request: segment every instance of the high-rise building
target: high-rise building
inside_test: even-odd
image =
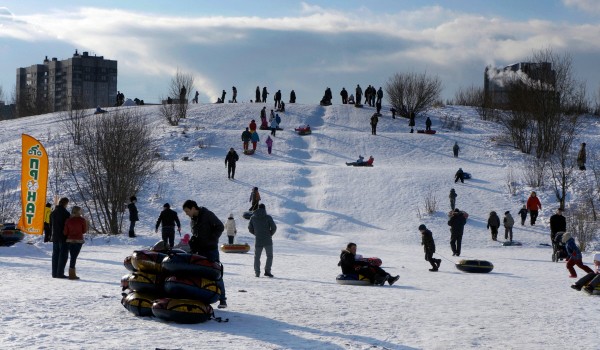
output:
[[[73,57],[60,61],[53,57],[50,61],[47,56],[42,63],[23,68],[18,68],[16,76],[17,109],[20,116],[48,112],[65,111],[73,108],[77,109],[86,108],[113,106],[116,102],[117,90],[117,61],[104,59],[103,56],[90,56],[87,51],[80,54],[76,50]],[[23,113],[26,109],[35,113]]]

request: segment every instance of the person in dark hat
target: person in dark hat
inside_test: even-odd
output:
[[[507,240],[508,239],[511,243],[513,239],[513,233],[514,219],[510,213],[510,211],[506,211],[503,220],[503,224],[505,228],[505,240]]]
[[[372,284],[380,285],[384,285],[386,281],[390,285],[392,285],[399,280],[399,275],[392,276],[380,267],[373,265],[366,261],[356,259],[357,245],[351,242],[347,244],[346,249],[342,250],[338,264],[341,268],[344,275],[355,275],[359,274],[364,276],[370,280]]]
[[[130,203],[128,204],[129,216],[130,224],[129,233],[129,237],[134,238],[136,237],[135,232],[135,224],[138,220],[139,222],[138,210],[136,206],[137,199],[136,196],[131,196],[130,199]]]
[[[165,247],[171,248],[174,246],[175,226],[176,225],[179,233],[181,236],[181,226],[180,221],[177,214],[174,210],[170,209],[170,203],[165,203],[156,223],[155,232],[158,232],[158,229],[162,222],[162,238]]]
[[[455,208],[447,224],[451,227],[450,245],[453,252],[453,256],[460,256],[461,250],[461,245],[464,228],[466,221],[465,215],[457,208]]]
[[[423,223],[418,228],[421,234],[422,238],[422,244],[424,247],[425,256],[425,260],[429,262],[432,267],[429,271],[433,272],[438,271],[439,267],[441,264],[441,259],[436,259],[432,257],[435,252],[435,243],[433,238],[432,233]]]

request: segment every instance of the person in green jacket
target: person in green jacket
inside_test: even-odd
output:
[[[254,269],[256,277],[260,276],[261,261],[260,260],[263,249],[266,251],[267,258],[264,271],[264,276],[273,277],[271,270],[273,258],[273,245],[272,236],[276,233],[277,227],[271,216],[267,214],[265,205],[261,203],[251,217],[248,227],[250,233],[256,237],[255,244]]]

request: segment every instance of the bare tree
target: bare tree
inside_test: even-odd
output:
[[[75,202],[80,201],[91,214],[92,224],[95,229],[101,233],[116,234],[121,232],[124,206],[130,196],[135,194],[146,181],[154,173],[156,163],[154,142],[151,137],[151,131],[139,109],[119,109],[109,114],[95,115],[84,120],[83,135],[80,145],[69,145],[67,152],[69,156],[64,158],[64,163],[70,178],[75,187]]]
[[[536,157],[545,159],[557,151],[558,139],[565,129],[576,130],[572,123],[577,124],[576,115],[586,109],[585,86],[574,79],[571,56],[567,54],[560,56],[556,54],[550,49],[543,49],[533,53],[528,60],[526,71],[513,73],[505,82],[507,89],[507,108],[511,111],[510,115],[503,119],[503,123],[516,146],[527,154],[535,151]]]
[[[432,188],[428,188],[425,194],[424,201],[424,209],[426,213],[430,214],[434,213],[437,209],[437,197],[436,197],[433,189]]]
[[[391,104],[402,116],[407,117],[411,111],[417,114],[428,108],[440,99],[440,95],[442,90],[442,84],[440,79],[436,76],[428,76],[426,72],[421,74],[415,73],[397,73],[389,79],[386,85],[386,93]]]
[[[532,157],[529,162],[523,169],[523,180],[525,184],[529,186],[534,188],[538,188],[544,186],[545,182],[544,181],[546,177],[547,169],[547,165],[545,160]]]
[[[575,180],[573,174],[576,159],[570,151],[570,146],[572,143],[572,139],[567,135],[562,135],[559,141],[558,149],[549,160],[549,166],[550,172],[553,182],[555,195],[560,204],[560,208],[564,209],[567,191],[572,185]]]
[[[72,103],[70,107],[67,111],[62,113],[61,117],[61,121],[68,133],[71,137],[74,145],[80,145],[82,140],[84,124],[84,120],[86,116],[86,112],[83,104],[83,100],[79,98],[74,98]]]
[[[587,205],[584,204],[568,211],[566,217],[568,231],[572,233],[573,237],[578,239],[580,251],[586,251],[590,244],[595,241],[598,228],[598,222],[589,219],[589,213],[590,211]]]
[[[174,126],[178,125],[182,117],[180,113],[180,106],[170,103],[163,103],[159,108],[159,112],[162,116],[170,125]],[[159,99],[163,100],[162,98]]]
[[[169,89],[169,95],[173,98],[178,100],[178,108],[179,117],[183,118],[187,118],[188,103],[193,90],[194,80],[193,75],[189,73],[185,73],[177,69],[175,76],[172,78],[171,83]]]

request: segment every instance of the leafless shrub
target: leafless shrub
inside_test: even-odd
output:
[[[429,214],[433,214],[437,209],[437,199],[436,197],[433,189],[429,188],[426,192],[424,198],[424,209],[425,213]]]
[[[590,209],[588,205],[584,204],[566,212],[567,228],[577,240],[581,251],[586,251],[590,244],[595,241],[598,228],[598,222],[596,221],[590,220]]]
[[[461,87],[455,92],[453,104],[458,105],[465,106],[482,107],[484,102],[484,89],[481,87],[477,87],[472,85],[466,88]]]
[[[62,113],[60,119],[65,129],[73,141],[74,145],[80,145],[83,133],[84,121],[86,114],[85,109],[70,108],[69,110]]]
[[[427,73],[397,73],[386,82],[386,93],[391,104],[403,117],[409,117],[408,113],[413,112],[417,114],[425,110],[431,106],[437,101],[439,101],[442,88],[441,80],[436,76],[428,76]]]
[[[124,210],[124,204],[130,196],[136,194],[139,189],[154,172],[156,161],[154,154],[156,150],[151,135],[151,131],[139,109],[119,109],[107,115],[96,116],[86,119],[83,129],[83,135],[80,145],[67,145],[64,162],[69,177],[75,188],[74,193],[74,202],[81,202],[90,213],[92,226],[101,233],[110,234],[120,234]]]
[[[179,125],[180,119],[181,119],[181,115],[179,112],[179,106],[174,104],[164,103],[159,107],[159,112],[160,114],[170,125],[175,126]]]
[[[570,151],[570,146],[572,143],[572,135],[567,134],[565,135],[561,135],[559,141],[556,152],[551,156],[548,163],[550,172],[554,187],[554,191],[557,199],[560,203],[561,208],[565,208],[565,203],[567,191],[572,185],[575,180],[573,174],[576,159]]]
[[[547,171],[546,166],[546,162],[537,158],[533,157],[529,159],[529,164],[523,168],[523,180],[526,185],[530,187],[537,188],[544,186]]]
[[[517,192],[518,183],[516,177],[512,168],[509,168],[506,173],[506,184],[508,191],[508,192],[511,196],[515,196]]]

